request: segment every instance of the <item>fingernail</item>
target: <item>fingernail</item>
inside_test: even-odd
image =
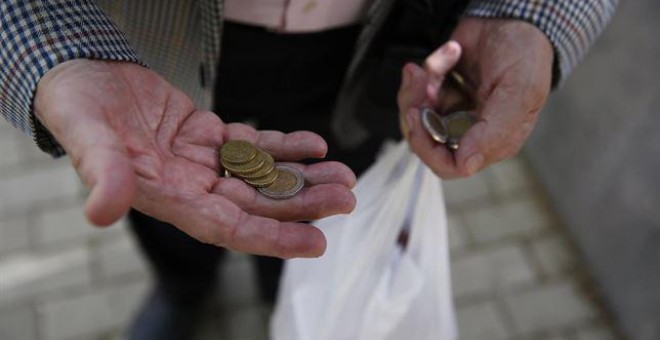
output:
[[[484,157],[482,154],[478,153],[473,155],[466,161],[466,168],[470,175],[474,175],[482,166],[484,162]]]
[[[447,53],[451,55],[455,54],[457,51],[457,47],[458,43],[456,41],[450,40],[445,44],[444,48]]]

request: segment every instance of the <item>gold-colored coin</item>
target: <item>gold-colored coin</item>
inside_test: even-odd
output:
[[[221,162],[223,163],[239,164],[243,164],[247,163],[251,161],[256,157],[258,153],[258,149],[249,142],[242,140],[235,140],[226,142],[220,149]]]
[[[264,163],[259,170],[253,173],[239,175],[242,179],[249,180],[257,180],[261,178],[265,177],[274,172],[275,168],[274,164],[274,160],[271,155],[265,153],[265,159]]]
[[[462,111],[449,115],[446,122],[449,139],[450,138],[459,138],[465,134],[474,124],[476,120],[473,116],[463,111]]]
[[[256,157],[246,163],[242,164],[235,164],[227,163],[223,162],[222,164],[227,171],[231,172],[235,176],[240,177],[254,173],[260,170],[264,165],[267,159],[273,156],[271,156],[262,152],[258,149]]]
[[[449,73],[439,91],[443,92],[442,112],[446,113],[450,113],[458,111],[467,111],[474,110],[476,106],[476,102],[473,94],[474,92],[471,86],[461,74],[454,70]]]
[[[276,170],[278,174],[277,178],[271,185],[264,187],[258,189],[260,193],[270,198],[277,199],[287,199],[296,195],[303,187],[305,182],[304,177],[300,171],[292,167],[284,165],[276,165]]]
[[[461,138],[476,122],[476,118],[472,115],[465,111],[459,111],[449,115],[444,118],[444,123],[447,128],[448,136],[447,141],[447,145],[450,149],[457,150],[459,147],[459,142]]]
[[[276,181],[279,176],[279,172],[277,170],[273,170],[275,171],[272,171],[267,175],[263,177],[254,179],[250,179],[244,178],[243,180],[248,184],[252,186],[257,188],[261,188],[266,187],[271,185]]]

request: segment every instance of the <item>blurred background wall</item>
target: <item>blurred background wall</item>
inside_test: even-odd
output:
[[[574,237],[590,271],[600,285],[607,304],[624,331],[634,339],[653,340],[660,339],[660,37],[660,0],[628,1],[623,0],[612,23],[573,75],[551,99],[528,145],[526,152],[564,223]]]

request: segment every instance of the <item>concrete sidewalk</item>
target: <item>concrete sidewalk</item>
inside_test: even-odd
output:
[[[30,139],[21,136],[3,121],[0,125],[0,340],[117,339],[151,285],[145,263],[123,223],[101,230],[87,225],[82,212],[84,192],[67,159],[53,160],[38,151]],[[455,294],[462,340],[530,340],[616,340],[606,313],[596,300],[598,288],[589,280],[568,236],[548,205],[525,161],[519,158],[504,162],[471,179],[447,182],[445,186],[450,215],[450,236]],[[250,261],[245,255],[233,254],[223,263],[220,294],[209,309],[198,339],[258,340],[266,338],[268,311],[256,298],[256,287]]]

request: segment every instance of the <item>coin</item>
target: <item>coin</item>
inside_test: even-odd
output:
[[[287,199],[293,197],[301,190],[304,185],[304,177],[300,171],[292,167],[284,165],[276,165],[276,170],[278,173],[277,179],[270,185],[262,188],[258,188],[258,191],[262,194],[273,199]]]
[[[264,157],[264,163],[257,170],[253,172],[241,173],[236,173],[237,176],[243,178],[241,179],[250,180],[259,179],[264,177],[268,175],[274,171],[274,158],[269,154],[264,152],[260,157]]]
[[[451,149],[456,150],[460,147],[458,143],[460,139],[476,122],[476,117],[469,113],[465,111],[459,111],[451,114],[443,118],[443,122],[447,129],[448,135],[447,142],[447,146]]]
[[[258,152],[257,148],[253,146],[250,142],[242,140],[235,140],[226,142],[220,149],[221,160],[224,163],[241,164],[249,162],[257,156]]]
[[[244,164],[240,164],[222,163],[225,169],[229,171],[234,175],[241,177],[244,175],[252,174],[260,170],[270,155],[263,153],[258,150],[256,156],[251,160]]]
[[[471,110],[475,109],[475,100],[472,88],[461,74],[454,70],[449,73],[439,91],[443,92],[442,97],[444,98],[442,106],[442,112],[449,113],[459,111]]]
[[[270,173],[265,176],[263,176],[259,178],[252,179],[244,178],[243,179],[246,183],[254,187],[259,188],[266,187],[271,185],[276,181],[279,176],[280,172],[275,169],[273,169]]]
[[[431,137],[436,141],[440,143],[446,143],[448,136],[448,132],[443,120],[433,109],[426,107],[422,108],[422,123],[424,127]]]

